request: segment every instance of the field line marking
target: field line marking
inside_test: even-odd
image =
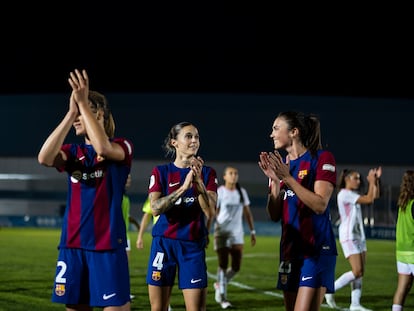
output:
[[[229,284],[233,285],[233,286],[263,294],[264,295],[272,296],[278,298],[283,299],[283,294],[280,294],[276,292],[268,291],[263,291],[259,290],[256,288],[245,284],[233,281],[232,282],[231,280]],[[260,257],[269,256],[269,253],[259,253],[255,254],[244,254],[243,257]],[[207,276],[211,279],[217,280],[217,275],[211,273],[207,271]],[[217,256],[214,256],[210,257],[206,257],[206,262],[210,261],[217,260]],[[332,309],[327,304],[323,303],[320,306],[328,309]],[[338,310],[347,310],[349,309],[338,308],[335,309]]]
[[[283,295],[275,292],[267,291],[261,291],[256,288],[239,282],[232,281],[228,284],[234,285],[233,286],[248,290],[257,292],[265,295],[272,296],[283,299]],[[258,253],[254,254],[243,254],[243,258],[244,258],[251,257],[249,258],[258,257],[267,257],[271,254],[267,253]],[[212,279],[217,280],[217,275],[211,273],[207,271],[208,277]],[[216,256],[212,257],[206,257],[206,262],[210,261],[217,260]]]

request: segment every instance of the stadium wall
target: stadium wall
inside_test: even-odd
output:
[[[0,226],[60,226],[60,219],[64,210],[66,198],[66,175],[60,173],[56,170],[39,165],[36,158],[11,158],[0,158]],[[399,185],[404,171],[413,168],[402,166],[384,166],[382,180],[382,195],[380,199],[375,201],[375,206],[364,206],[364,218],[368,236],[380,238],[394,238],[394,230],[396,218],[396,202],[399,190]],[[218,162],[208,162],[207,164],[215,168],[219,179],[219,183],[223,183],[222,173],[227,164],[239,168],[240,184],[247,189],[251,200],[251,207],[255,220],[259,226],[257,232],[278,234],[279,226],[269,221],[265,208],[267,195],[267,180],[258,167],[257,163],[237,162],[230,163]],[[141,208],[147,194],[148,179],[153,167],[166,161],[140,161],[134,160],[132,168],[132,185],[129,193],[131,201],[131,215],[137,219],[141,218],[142,213]],[[338,172],[344,168],[353,168],[360,171],[363,175],[367,173],[370,167],[361,165],[338,164]],[[331,211],[333,222],[337,226],[339,218],[335,204],[333,201],[333,207]]]

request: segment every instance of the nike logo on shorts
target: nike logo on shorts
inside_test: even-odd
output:
[[[104,294],[103,296],[103,300],[107,300],[115,296],[116,294],[117,293],[113,293],[108,295]]]
[[[313,277],[312,276],[306,277],[303,276],[302,279],[302,281],[306,281],[312,279]]]
[[[203,280],[201,279],[191,279],[191,282],[192,284],[197,283]]]
[[[169,187],[173,187],[181,183],[179,182],[175,182],[177,183],[169,183]]]

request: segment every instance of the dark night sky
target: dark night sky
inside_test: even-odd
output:
[[[22,10],[2,12],[11,19],[4,22],[2,42],[0,93],[23,93],[68,92],[66,79],[69,71],[75,68],[86,68],[93,78],[92,86],[105,92],[157,92],[252,93],[414,98],[411,36],[412,22],[403,15],[404,8],[368,8],[325,8],[324,13],[315,8],[296,8],[274,7],[248,3],[190,4],[170,2],[151,4],[121,2],[116,4],[101,2],[99,6],[73,1],[62,2],[60,8],[44,7],[37,3]]]

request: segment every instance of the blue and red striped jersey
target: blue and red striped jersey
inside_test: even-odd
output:
[[[64,166],[57,169],[61,171],[66,171],[68,175],[68,186],[67,205],[64,216],[60,243],[59,248],[77,248],[91,250],[108,250],[127,246],[125,226],[121,208],[122,198],[127,177],[130,172],[132,162],[133,146],[131,142],[123,138],[116,138],[112,140],[124,149],[125,159],[120,162],[99,159],[92,145],[84,144],[64,144],[61,149],[68,156]]]
[[[336,242],[331,223],[330,209],[329,205],[323,214],[316,214],[297,197],[298,196],[281,181],[281,187],[285,192],[283,211],[283,215],[281,220],[282,226],[282,232],[280,248],[280,252],[281,260],[288,260],[311,257],[321,254],[330,255],[337,255]],[[336,162],[332,153],[325,150],[319,150],[314,157],[309,151],[297,159],[290,161],[290,173],[296,180],[296,181],[309,190],[314,191],[314,183],[319,180],[330,182],[335,186],[336,182]]]
[[[175,205],[166,212],[161,215],[152,230],[152,236],[162,236],[173,239],[193,241],[204,239],[208,234],[205,216],[201,209],[198,199],[198,194],[195,186],[189,189],[176,201]],[[161,192],[163,196],[167,196],[181,186],[184,182],[186,176],[191,168],[178,168],[172,163],[154,167],[151,174],[149,189],[149,193],[154,192]],[[202,171],[202,178],[207,190],[217,192],[217,180],[216,171],[212,168],[207,166],[203,166]]]

